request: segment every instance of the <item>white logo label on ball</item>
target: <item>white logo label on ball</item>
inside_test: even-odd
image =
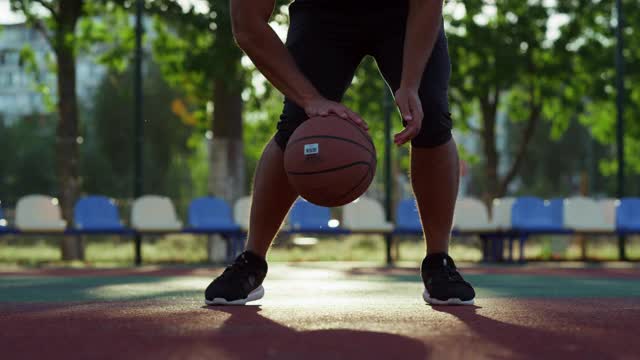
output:
[[[304,155],[309,155],[318,154],[319,152],[319,144],[315,143],[313,144],[305,144],[304,147]]]

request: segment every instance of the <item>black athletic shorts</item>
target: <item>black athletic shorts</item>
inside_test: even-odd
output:
[[[408,10],[407,0],[391,0],[372,6],[339,6],[352,0],[296,0],[289,6],[290,22],[286,45],[301,71],[325,98],[339,102],[350,84],[356,69],[365,55],[370,55],[375,59],[382,75],[394,92],[400,87],[405,32]],[[419,90],[424,116],[421,131],[411,142],[414,147],[434,147],[448,142],[451,138],[452,123],[448,102],[448,86],[451,69],[446,37],[442,27],[430,58],[426,66]],[[283,112],[278,123],[275,141],[283,149],[295,129],[308,118],[304,110],[290,99],[285,99]]]

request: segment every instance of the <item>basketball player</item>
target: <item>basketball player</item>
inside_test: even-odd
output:
[[[450,63],[442,19],[443,0],[296,0],[288,6],[291,20],[285,45],[268,24],[276,0],[230,0],[233,31],[238,44],[269,81],[285,95],[285,103],[275,135],[265,148],[256,170],[246,251],[205,289],[206,304],[241,304],[261,298],[265,294],[262,284],[267,272],[266,253],[297,195],[289,184],[283,166],[283,153],[288,139],[296,128],[309,117],[333,114],[352,121],[367,131],[367,126],[360,116],[340,103],[357,67],[366,54],[375,58],[382,75],[393,91],[405,128],[393,137],[396,145],[411,144],[411,180],[423,226],[426,243],[426,255],[420,268],[425,288],[423,295],[425,301],[432,304],[473,304],[475,293],[471,285],[462,278],[447,251],[459,181],[459,167],[457,149],[451,134],[452,123],[448,106],[448,85],[450,74]]]

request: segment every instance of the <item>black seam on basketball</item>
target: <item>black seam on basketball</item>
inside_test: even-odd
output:
[[[313,136],[308,136],[297,139],[287,145],[287,146],[291,146],[301,141],[302,141],[315,138],[324,138],[344,141],[358,146],[364,149],[370,154],[375,157],[375,150],[373,151],[369,149],[365,146],[355,141],[345,138],[335,136],[327,135],[311,135]]]
[[[341,195],[332,200],[335,202],[339,202],[342,199],[351,194],[351,192],[361,185],[370,175],[372,179],[374,175],[373,173],[372,175],[372,168],[370,164],[366,163],[365,163],[367,166],[367,170],[364,175],[356,184],[356,185]]]
[[[356,128],[363,136],[372,146],[375,150],[375,146],[372,140],[368,134],[368,133],[364,131],[364,130],[354,123],[350,121],[342,119],[350,125]]]
[[[348,195],[350,195],[352,191],[361,185],[364,181],[371,173],[371,167],[368,163],[367,166],[368,168],[365,174],[360,180],[357,184],[333,201],[338,201],[342,199]]]
[[[312,175],[330,172],[344,169],[357,165],[365,165],[370,168],[371,167],[369,163],[365,161],[359,161],[341,166],[328,169],[321,170],[310,172],[303,172],[287,171],[287,174],[294,175]]]

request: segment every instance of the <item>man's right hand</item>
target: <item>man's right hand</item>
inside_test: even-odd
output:
[[[304,110],[309,117],[320,116],[327,116],[330,114],[334,114],[342,118],[353,122],[364,130],[368,132],[368,126],[364,120],[356,113],[340,103],[332,101],[322,97],[319,97],[307,102],[304,106]]]
[[[303,107],[308,116],[325,116],[333,114],[352,121],[367,132],[368,127],[359,115],[339,103],[328,100],[321,96],[311,83],[298,68],[294,59],[271,27],[268,22],[275,5],[275,0],[231,0],[231,12],[233,31],[236,41],[266,78],[289,99]]]
[[[293,58],[272,28],[268,24],[269,18],[275,6],[275,0],[231,0],[231,12],[233,32],[237,42],[266,78],[288,98],[302,106],[309,117],[333,114],[353,122],[367,132],[368,126],[359,115],[338,102],[331,101],[321,96],[309,81],[298,68]]]

